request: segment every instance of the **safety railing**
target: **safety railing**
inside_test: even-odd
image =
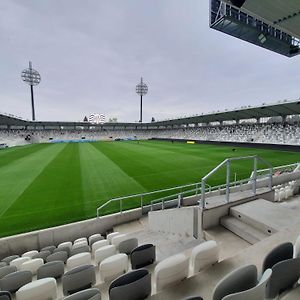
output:
[[[258,162],[260,162],[268,166],[270,168],[264,170],[268,170],[269,184],[269,188],[272,189],[272,184],[273,168],[271,164],[258,156],[249,156],[245,157],[239,157],[229,158],[225,160],[204,177],[203,177],[201,182],[164,189],[121,197],[111,199],[96,209],[98,219],[102,214],[105,208],[106,208],[113,203],[119,203],[118,210],[121,214],[124,210],[124,203],[128,203],[129,201],[138,200],[139,205],[137,206],[143,208],[148,205],[152,211],[156,205],[160,204],[162,209],[164,209],[167,203],[177,201],[180,207],[183,197],[191,196],[199,196],[199,205],[205,210],[205,202],[206,194],[218,191],[219,194],[224,193],[225,191],[226,201],[229,202],[230,189],[239,185],[248,184],[252,181],[252,186],[253,194],[256,194],[256,185],[258,177],[258,173],[262,170],[257,170]],[[253,171],[250,178],[249,177],[239,180],[230,181],[231,173],[231,162],[240,160],[253,160]],[[226,166],[226,183],[215,186],[211,186],[206,182],[209,178],[224,166]]]
[[[226,159],[210,172],[205,176],[202,178],[201,195],[201,200],[200,205],[204,210],[206,205],[205,200],[206,195],[205,190],[205,185],[208,179],[218,171],[222,168],[226,166],[226,202],[229,203],[230,201],[230,187],[232,183],[230,182],[231,170],[231,163],[234,161],[249,160],[253,160],[253,171],[251,176],[250,179],[252,182],[252,190],[254,195],[256,195],[257,183],[257,177],[258,163],[259,161],[264,164],[268,166],[269,173],[268,178],[269,176],[269,186],[270,190],[272,189],[272,185],[273,167],[271,164],[259,156],[255,155],[256,156],[235,157]]]

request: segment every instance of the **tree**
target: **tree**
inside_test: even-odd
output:
[[[88,120],[87,116],[85,116],[83,122],[88,122]]]

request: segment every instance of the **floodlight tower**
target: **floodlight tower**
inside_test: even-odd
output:
[[[35,112],[34,101],[33,86],[35,86],[39,84],[41,80],[41,77],[38,71],[34,70],[32,67],[32,63],[33,62],[29,61],[29,68],[22,71],[21,76],[22,80],[29,85],[30,85],[31,93],[31,97],[32,115],[32,120],[35,121]]]
[[[136,86],[136,92],[139,96],[140,94],[140,118],[139,122],[142,123],[142,104],[143,96],[147,94],[148,92],[148,86],[143,82],[143,78],[141,78],[141,82]]]

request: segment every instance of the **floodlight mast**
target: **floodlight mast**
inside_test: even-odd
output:
[[[143,96],[147,94],[148,92],[148,86],[143,82],[143,78],[141,76],[141,81],[136,87],[136,92],[139,96],[140,94],[140,118],[139,122],[142,123],[142,104]]]
[[[21,76],[22,80],[26,83],[30,85],[31,95],[32,116],[32,120],[35,121],[35,114],[34,99],[33,86],[37,85],[40,83],[41,79],[41,77],[38,71],[34,70],[32,67],[32,63],[33,62],[29,61],[29,68],[22,71]]]

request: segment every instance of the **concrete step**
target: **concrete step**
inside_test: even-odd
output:
[[[254,227],[248,224],[243,222],[236,218],[232,216],[224,216],[226,217],[222,217],[220,221],[222,226],[223,226],[243,239],[251,244],[254,244],[268,237],[270,235],[268,235]]]
[[[268,235],[271,235],[285,228],[289,227],[298,221],[299,219],[298,213],[290,209],[263,199],[259,199],[243,204],[235,206],[230,208],[230,215],[251,226],[263,232]]]

